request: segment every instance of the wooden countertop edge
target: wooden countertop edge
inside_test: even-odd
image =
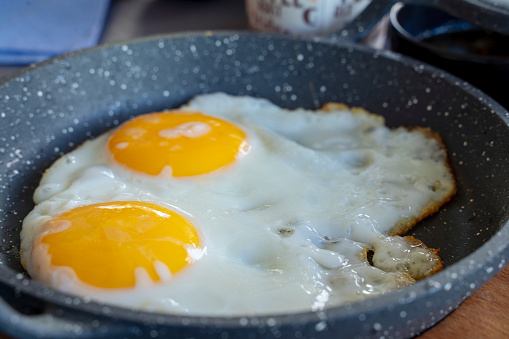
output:
[[[444,319],[418,337],[420,339],[473,338],[509,338],[509,266],[506,267],[469,297],[455,310]]]

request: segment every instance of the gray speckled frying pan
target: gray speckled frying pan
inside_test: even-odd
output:
[[[250,33],[242,34],[225,32],[154,37],[125,44],[110,45],[60,57],[23,71],[0,84],[0,329],[13,336],[29,339],[37,335],[54,338],[83,337],[202,337],[206,335],[229,338],[264,337],[321,337],[326,338],[411,337],[431,326],[452,311],[458,304],[503,267],[509,255],[508,197],[509,113],[481,92],[460,80],[441,71],[397,55],[346,44],[335,45]],[[341,102],[384,115],[390,126],[407,125],[428,126],[439,132],[447,145],[459,185],[458,195],[436,215],[417,225],[411,233],[431,247],[439,248],[447,266],[445,270],[412,286],[372,299],[319,312],[270,316],[221,318],[163,315],[106,306],[89,300],[60,293],[30,279],[21,267],[18,252],[21,221],[33,206],[32,193],[44,170],[59,156],[136,114],[178,106],[197,94],[217,91],[268,98],[280,106],[316,108],[329,101]]]

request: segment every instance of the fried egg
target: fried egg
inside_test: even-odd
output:
[[[264,99],[216,93],[198,96],[178,109],[139,116],[84,144],[58,160],[47,170],[34,194],[35,207],[24,220],[21,235],[21,256],[23,265],[31,276],[60,291],[119,306],[141,310],[181,314],[217,316],[275,314],[319,310],[382,294],[411,284],[441,269],[443,265],[437,252],[414,238],[400,236],[423,218],[433,213],[451,198],[456,188],[444,146],[437,135],[425,128],[386,128],[383,117],[339,104],[329,104],[317,111],[283,109]]]

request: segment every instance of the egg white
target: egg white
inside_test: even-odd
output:
[[[410,246],[400,238],[387,236],[400,221],[420,217],[430,202],[441,201],[454,190],[454,180],[447,164],[445,151],[437,141],[418,130],[388,129],[380,116],[346,110],[317,112],[301,109],[291,111],[280,108],[266,100],[215,93],[197,97],[180,109],[200,112],[233,122],[246,132],[250,148],[248,154],[229,166],[205,175],[180,178],[152,177],[135,173],[113,162],[104,148],[111,131],[85,144],[55,162],[44,175],[34,195],[36,206],[24,221],[21,237],[22,260],[31,276],[63,291],[126,307],[154,311],[207,315],[233,315],[272,314],[316,310],[381,294],[413,282],[412,278],[400,270],[385,268],[401,266],[420,253],[425,257],[429,254],[425,249]],[[80,206],[116,200],[130,200],[152,202],[179,212],[191,221],[198,231],[203,245],[195,261],[163,283],[152,283],[140,277],[134,289],[103,290],[78,282],[44,278],[44,272],[37,271],[32,259],[32,244],[44,222],[59,213]],[[388,258],[379,268],[371,266],[366,258],[366,248],[397,246],[402,254],[397,258]]]

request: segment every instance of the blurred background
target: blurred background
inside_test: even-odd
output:
[[[63,53],[106,43],[123,41],[151,35],[189,31],[218,30],[246,30],[248,26],[244,0],[238,0],[34,0],[0,0],[0,77],[5,76],[32,63]]]
[[[246,9],[251,5],[252,13],[264,15],[270,12],[269,4],[275,1],[253,0],[78,0],[26,0],[20,1],[0,0],[0,77],[7,75],[29,64],[42,61],[50,57],[71,51],[106,43],[118,42],[158,34],[192,31],[217,30],[251,30]],[[321,27],[333,25],[332,21],[335,10],[339,3],[349,11],[334,14],[342,20],[340,26],[346,18],[351,18],[353,5],[360,2],[363,8],[371,0],[323,0],[332,4],[322,12],[329,14],[327,18],[323,15],[319,17],[314,13],[310,17],[316,22],[323,22]],[[265,12],[255,12],[254,5],[260,5]],[[287,19],[293,15],[303,16],[294,12],[285,13]],[[284,21],[280,26],[280,34],[284,27]],[[299,6],[299,0],[293,4]],[[292,25],[291,19],[287,24]],[[294,22],[293,26],[300,24]]]
[[[305,37],[328,34],[337,31],[350,21],[359,22],[358,15],[372,0],[184,0],[0,0],[0,78],[12,74],[22,68],[60,54],[101,44],[119,42],[152,35],[192,31],[219,30],[259,30],[287,34],[297,34]],[[395,4],[389,14],[379,16],[378,26],[366,28],[366,33],[358,42],[379,49],[389,49],[421,60],[446,70],[473,84],[493,97],[503,105],[509,108],[509,97],[506,93],[509,86],[509,36],[487,31],[468,22],[463,21],[437,9],[415,5]],[[385,4],[391,1],[375,0],[374,4]],[[508,3],[504,9],[509,11],[509,0],[494,0]],[[473,18],[483,16],[479,13],[471,13]],[[509,29],[509,14],[504,24]],[[481,3],[492,0],[469,0]]]

